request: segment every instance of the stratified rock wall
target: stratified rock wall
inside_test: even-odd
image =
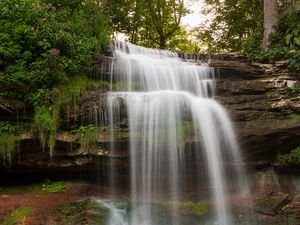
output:
[[[285,69],[285,62],[278,62],[272,65],[268,64],[251,63],[245,59],[232,57],[225,60],[213,60],[211,64],[216,70],[217,76],[218,98],[229,112],[235,125],[238,137],[246,156],[251,159],[256,163],[271,163],[279,152],[284,153],[300,146],[300,120],[289,118],[291,114],[300,113],[300,95],[293,92],[292,90],[299,82],[300,78],[299,74],[294,74]]]
[[[179,55],[186,60],[192,60],[197,63],[204,61],[214,67],[217,81],[217,93],[216,97],[227,109],[233,120],[237,136],[239,140],[247,163],[262,167],[269,167],[278,153],[286,153],[300,145],[300,120],[288,118],[292,114],[300,113],[300,96],[291,89],[300,82],[300,75],[289,72],[286,68],[285,62],[278,62],[273,65],[254,63],[239,55],[216,55],[212,56],[202,55],[197,56],[191,55]],[[92,165],[100,158],[102,163],[106,164],[112,156],[109,151],[111,139],[108,134],[100,134],[97,138],[97,145],[93,151],[80,149],[79,139],[70,132],[58,132],[54,159],[50,161],[48,153],[43,151],[38,142],[38,137],[33,135],[26,137],[21,137],[21,147],[19,156],[14,165],[24,172],[27,167],[31,171],[32,167],[49,170],[53,167],[58,169],[75,168]],[[98,124],[107,125],[107,90],[101,89],[84,93],[77,104],[78,110],[73,114],[63,115],[62,124],[74,121],[79,124],[87,124],[94,123],[97,117]],[[99,79],[109,82],[111,78],[109,63],[114,58],[107,56],[93,60],[93,73],[89,75],[95,79]],[[115,141],[118,145],[118,154],[114,156],[119,160],[122,168],[126,167],[128,158],[128,141],[127,120],[122,120],[121,138]],[[126,118],[126,107],[120,98],[120,116]],[[192,149],[199,140],[191,139],[186,146],[186,150]],[[192,150],[186,155],[193,155]],[[5,171],[13,171],[12,168]]]
[[[300,113],[300,95],[292,91],[293,88],[300,84],[300,75],[288,71],[286,62],[282,61],[271,64],[254,63],[239,55],[234,54],[218,55],[201,55],[179,54],[179,56],[185,60],[198,63],[205,62],[215,69],[218,93],[216,98],[225,106],[231,116],[235,126],[237,135],[239,139],[247,161],[251,161],[256,164],[266,166],[274,161],[277,154],[288,152],[294,148],[300,146],[300,120],[288,118],[290,115]],[[93,78],[102,79],[111,75],[108,65],[113,58],[107,56],[94,62],[94,68]]]

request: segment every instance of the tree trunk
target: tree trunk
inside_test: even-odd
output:
[[[277,0],[264,0],[264,35],[262,44],[262,48],[264,49],[268,48],[269,44],[269,40],[270,32],[271,34],[274,30],[274,28],[277,23],[278,19],[278,15]]]
[[[166,38],[162,36],[160,36],[160,44],[159,48],[162,49],[166,49]]]

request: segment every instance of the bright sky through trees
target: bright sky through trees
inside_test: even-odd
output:
[[[202,0],[194,1],[196,0],[185,0],[185,3],[190,11],[190,14],[189,14],[182,19],[182,23],[188,27],[191,28],[198,26],[199,24],[205,20],[204,15],[201,15],[201,10],[203,9],[204,5],[204,1]]]
[[[189,14],[182,18],[182,24],[183,24],[189,28],[194,28],[198,26],[202,23],[206,23],[204,22],[209,21],[212,19],[212,15],[210,14],[206,14],[206,16],[203,12],[203,10],[205,6],[204,0],[185,0],[185,4],[190,11],[190,13]]]
[[[196,27],[213,17],[210,15],[206,15],[202,13],[202,11],[205,5],[204,0],[185,0],[185,4],[190,11],[190,13],[182,18],[182,22],[181,23],[187,27],[189,29],[195,28]],[[126,41],[128,37],[125,34],[117,32],[115,33],[115,37],[117,40]]]

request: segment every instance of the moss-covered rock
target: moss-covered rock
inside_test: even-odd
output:
[[[277,215],[280,210],[290,201],[290,197],[289,194],[277,194],[279,195],[272,196],[270,197],[259,201],[254,204],[254,210],[257,212],[262,214],[274,216]]]
[[[186,202],[164,202],[162,205],[167,208],[170,209],[174,209],[174,210],[186,215],[202,215],[207,214],[209,210],[209,206],[207,203],[201,202],[196,202],[188,201]]]
[[[32,213],[32,209],[27,207],[20,207],[12,211],[9,217],[5,219],[3,223],[0,224],[3,225],[7,225],[22,224],[17,222],[21,222],[19,221],[26,219],[26,217],[30,215]]]
[[[49,214],[49,217],[55,218],[55,224],[60,225],[72,224],[81,225],[87,225],[85,224],[94,225],[102,225],[106,224],[106,222],[111,211],[98,202],[91,199],[85,200],[73,203],[66,204],[59,207],[47,211],[47,214]]]

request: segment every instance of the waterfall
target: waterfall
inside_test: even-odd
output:
[[[230,120],[225,110],[214,98],[216,94],[214,69],[205,64],[185,61],[179,58],[177,53],[146,48],[123,42],[113,42],[112,49],[114,58],[111,62],[111,84],[119,85],[119,90],[108,92],[108,119],[112,131],[111,136],[115,135],[113,130],[120,121],[120,109],[125,107],[127,114],[130,142],[130,198],[133,205],[128,221],[130,225],[162,225],[157,223],[157,211],[153,205],[167,202],[173,210],[168,221],[161,224],[176,225],[182,225],[180,216],[176,211],[179,202],[183,200],[191,185],[194,190],[207,190],[206,196],[211,196],[215,221],[211,224],[226,225],[234,224],[231,211],[226,205],[226,198],[229,194],[233,186],[238,190],[244,183],[242,170],[235,167],[240,164],[241,158]],[[110,186],[113,191],[115,181],[114,160],[112,160]],[[113,142],[111,148],[112,153],[115,149]]]

